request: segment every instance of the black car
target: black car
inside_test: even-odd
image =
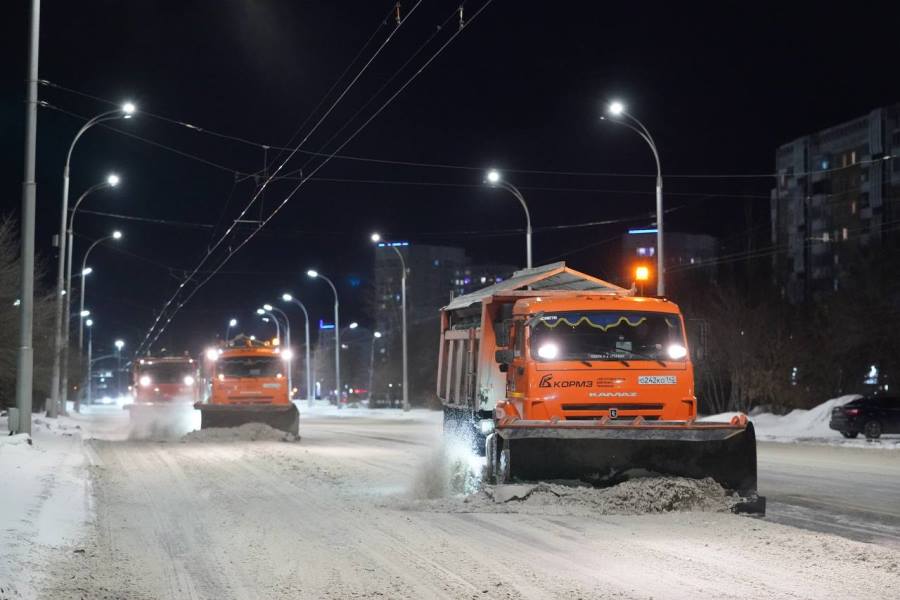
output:
[[[855,438],[859,433],[863,433],[867,439],[875,439],[886,433],[900,433],[900,397],[873,396],[860,398],[838,407],[833,408],[829,427],[840,432],[844,437]]]

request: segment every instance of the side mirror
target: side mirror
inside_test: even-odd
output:
[[[514,358],[514,354],[513,350],[505,349],[496,350],[495,355],[495,361],[502,365],[508,365],[512,362]]]
[[[504,347],[509,345],[509,334],[511,322],[510,320],[506,320],[502,321],[497,321],[494,323],[495,339],[498,346]]]

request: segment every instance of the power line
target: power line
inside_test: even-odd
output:
[[[210,248],[192,273],[181,283],[172,296],[165,304],[162,310],[138,348],[138,353],[148,341],[154,330],[187,282],[191,280],[212,254],[231,233],[236,225],[244,216],[270,183],[293,157],[330,114],[384,49],[421,4],[422,0],[418,0],[413,7],[378,47],[370,58],[359,70],[354,77],[300,142],[265,180],[232,224]],[[234,249],[230,249],[222,265],[237,251],[245,245],[253,237],[254,231]],[[287,198],[270,216],[262,222],[257,230],[263,227],[287,200]],[[155,336],[154,342],[175,314],[173,313]],[[196,291],[197,287],[175,310],[175,313]],[[197,285],[202,286],[208,278]],[[302,181],[295,190],[299,188],[303,183]]]
[[[164,329],[171,321],[178,309],[191,299],[196,292],[220,270],[236,252],[240,251],[259,231],[265,227],[307,181],[313,176],[360,133],[433,62],[464,29],[460,28],[454,32],[416,72],[397,90],[366,120],[357,129],[308,175],[295,186],[291,192],[277,205],[265,220],[240,243],[237,247],[230,251],[214,271],[195,286],[191,292],[179,305],[157,333],[154,339],[158,339]],[[494,1],[488,0],[469,18],[469,25]],[[407,15],[403,22],[409,18],[410,14]],[[183,282],[180,287],[184,286]]]
[[[485,166],[379,158],[368,156],[338,154],[333,155],[334,159],[369,163],[432,169],[442,169],[484,172]],[[656,178],[656,173],[634,173],[571,171],[540,169],[504,168],[506,172],[524,174],[559,176],[635,178]],[[260,149],[270,149],[282,152],[294,149],[290,147],[259,143],[235,136],[218,132],[181,121],[142,111],[143,114],[183,126],[195,131],[253,146]],[[699,173],[666,173],[664,179],[767,179],[779,177],[783,174],[776,172],[766,173],[721,174]],[[892,160],[898,157],[891,155],[862,161],[847,165],[826,169],[793,173],[792,177],[799,177],[824,174],[852,168],[857,166]],[[41,79],[42,84],[96,100],[111,105],[118,105],[114,101],[82,92]],[[305,150],[301,148],[296,153],[317,157],[329,157],[330,153]],[[251,177],[256,174],[240,172],[242,177]]]

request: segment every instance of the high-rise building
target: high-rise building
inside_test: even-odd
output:
[[[401,358],[401,264],[395,249],[402,253],[407,267],[407,318],[409,337],[410,397],[413,404],[418,404],[433,391],[434,364],[437,359],[440,308],[448,304],[452,297],[504,280],[517,269],[512,266],[499,264],[471,265],[462,248],[398,242],[385,242],[376,248],[375,254],[372,316],[375,322],[375,328],[381,335],[372,347],[374,368],[373,397],[376,403],[396,401],[402,396]]]
[[[771,239],[775,253],[775,273],[782,292],[791,302],[807,301],[850,284],[847,267],[852,256],[862,247],[881,244],[884,233],[896,229],[900,221],[900,103],[875,110],[850,121],[802,137],[778,148],[776,152],[777,186],[771,191]]]

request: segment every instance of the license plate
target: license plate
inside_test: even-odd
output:
[[[673,385],[677,383],[677,379],[676,376],[665,376],[638,376],[638,384],[643,385]]]

